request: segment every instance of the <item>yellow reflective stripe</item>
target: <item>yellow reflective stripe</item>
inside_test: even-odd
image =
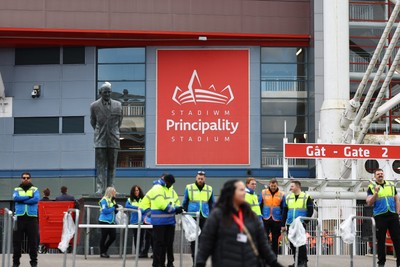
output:
[[[194,199],[194,191],[193,184],[191,185],[189,190],[191,195],[191,199]]]
[[[148,199],[150,199],[152,201],[159,197],[164,197],[165,198],[163,195],[159,194],[155,195],[152,199],[150,196],[146,195]]]

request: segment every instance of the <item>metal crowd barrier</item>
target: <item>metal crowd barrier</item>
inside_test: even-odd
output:
[[[376,256],[377,252],[376,247],[376,225],[375,220],[373,217],[357,216],[353,215],[352,217],[351,215],[352,221],[355,219],[367,220],[371,220],[372,224],[372,233],[373,241],[372,239],[373,261],[373,267],[376,267]],[[353,246],[350,246],[350,266],[353,267],[354,262],[353,255]]]
[[[13,230],[13,225],[15,221],[13,217],[13,212],[6,208],[4,208],[4,216],[3,229],[2,250],[2,267],[8,266],[7,267],[11,266],[10,262],[11,258],[11,241]],[[7,259],[7,263],[6,265],[6,261]]]
[[[85,259],[87,259],[86,254],[88,250],[89,242],[89,228],[111,228],[124,229],[125,231],[123,242],[123,262],[122,267],[125,267],[126,263],[126,249],[127,245],[128,229],[133,228],[138,228],[137,234],[136,249],[135,266],[138,267],[139,252],[140,238],[140,230],[143,228],[152,228],[152,225],[141,225],[141,223],[134,225],[129,224],[129,215],[126,221],[125,225],[118,225],[112,224],[108,225],[104,224],[90,224],[90,211],[88,217],[88,224],[79,224],[78,228],[86,228],[87,233],[85,243]],[[138,221],[141,222],[142,215],[140,209],[135,210],[133,209],[121,208],[120,211],[137,212],[138,214]],[[85,205],[85,208],[88,208],[88,212],[92,208],[99,208],[99,206],[89,205]]]
[[[196,232],[195,247],[194,258],[194,262],[196,262],[196,260],[198,249],[198,237],[200,216],[200,212],[183,212],[180,217],[185,216],[190,216],[195,215],[196,217]],[[180,267],[183,267],[183,248],[184,236],[182,224],[182,218],[181,219],[180,225],[181,227],[181,231],[180,256]]]
[[[73,243],[73,260],[72,267],[75,267],[76,257],[76,251],[78,232],[79,213],[80,213],[79,209],[75,209],[71,208],[67,210],[68,214],[71,214],[71,212],[74,212],[76,216],[75,217],[75,231]],[[66,267],[67,255],[68,249],[66,249],[64,253],[63,263],[63,267]]]
[[[87,255],[89,255],[89,247],[90,233],[89,226],[86,230],[85,240],[84,251],[84,255],[85,259],[87,259]],[[91,209],[94,209],[99,210],[101,206],[97,205],[85,205],[84,208],[86,208],[86,215],[87,221],[86,219],[87,224],[90,224],[91,213]],[[124,239],[120,238],[119,251],[119,256],[122,257],[123,251],[122,252],[123,244],[123,240]],[[123,232],[124,228],[119,228],[121,229],[121,233]]]
[[[318,267],[319,265],[319,255],[321,255],[321,236],[322,230],[321,225],[322,224],[318,223],[318,218],[316,218],[306,217],[300,216],[300,220],[316,221],[317,222],[316,241],[316,257],[315,266]],[[299,266],[298,265],[298,259],[299,249],[300,248],[296,247],[295,262],[295,267]]]

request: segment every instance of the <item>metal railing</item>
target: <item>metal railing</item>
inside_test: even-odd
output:
[[[200,212],[184,212],[180,215],[183,216],[190,216],[195,215],[196,217],[196,234],[195,245],[194,258],[194,262],[196,262],[197,255],[198,249],[198,242],[199,232],[200,226],[199,228],[200,216]],[[180,250],[180,267],[183,267],[183,245],[184,242],[183,238],[184,234],[183,236],[182,218],[181,221],[181,231]]]
[[[67,212],[68,214],[72,214],[70,213],[73,212],[75,213],[75,231],[73,243],[73,256],[72,267],[75,267],[76,257],[76,251],[78,232],[79,213],[80,213],[79,209],[74,209],[70,208]],[[64,253],[63,262],[63,266],[66,267],[68,249],[66,249]]]
[[[261,163],[262,167],[270,167],[283,166],[283,153],[279,152],[275,153],[262,152],[261,159]],[[307,159],[288,158],[288,165],[291,166],[308,166],[308,162]]]
[[[373,6],[372,5],[358,4],[351,4],[350,2],[349,9],[349,19],[352,20],[373,20],[374,18]]]
[[[2,267],[9,266],[11,266],[11,241],[15,220],[13,216],[13,212],[6,208],[4,208],[4,218],[3,229],[2,250]],[[7,260],[7,265],[6,263]]]
[[[144,116],[145,114],[145,107],[143,106],[133,106],[127,105],[129,106],[122,106],[123,111],[123,115],[126,116],[130,117],[131,116]]]
[[[285,80],[277,79],[275,80],[262,80],[261,83],[261,90],[263,91],[282,92],[286,91],[295,92],[300,92],[307,91],[307,81],[305,80]]]
[[[300,216],[299,219],[302,220],[314,221],[317,222],[316,240],[316,257],[315,266],[318,267],[319,265],[319,255],[321,255],[321,232],[322,232],[321,228],[321,224],[319,223],[317,218],[306,217]],[[295,267],[299,266],[298,265],[298,261],[299,247],[296,247],[295,262]]]
[[[375,220],[373,217],[357,216],[353,215],[352,217],[351,215],[352,220],[356,219],[367,220],[371,220],[372,224],[372,235],[373,241],[372,239],[373,261],[373,267],[376,267],[376,253],[377,255],[376,246],[376,225]],[[350,267],[353,267],[354,262],[353,255],[354,254],[352,250],[353,249],[353,245],[349,248],[351,249],[350,258]]]
[[[86,252],[88,251],[89,243],[89,228],[108,228],[123,229],[125,230],[122,248],[123,258],[122,267],[125,267],[126,263],[126,251],[127,247],[128,229],[133,228],[138,228],[137,234],[136,249],[135,266],[138,267],[139,252],[140,238],[140,229],[145,228],[152,228],[152,225],[141,225],[142,215],[140,209],[134,209],[122,208],[118,210],[121,212],[134,212],[138,213],[138,224],[136,225],[129,224],[130,221],[128,216],[125,225],[121,225],[109,224],[111,225],[103,224],[90,224],[90,212],[89,212],[91,208],[95,208],[99,209],[99,206],[91,205],[84,205],[88,210],[87,219],[88,217],[87,224],[79,224],[78,228],[86,228],[87,233],[86,234],[85,247],[84,252],[85,250],[85,259],[87,259],[87,255]],[[122,239],[120,239],[121,244]],[[121,250],[121,245],[120,248]]]

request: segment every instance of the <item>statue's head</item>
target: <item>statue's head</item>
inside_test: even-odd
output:
[[[103,83],[99,90],[101,96],[103,100],[108,101],[110,100],[111,96],[111,91],[112,93],[111,87],[111,83],[107,82]]]

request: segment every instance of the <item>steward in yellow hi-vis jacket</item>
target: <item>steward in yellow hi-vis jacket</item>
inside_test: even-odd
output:
[[[165,266],[165,256],[167,251],[169,251],[168,256],[168,262],[167,266],[173,266],[173,245],[175,230],[175,226],[176,222],[175,218],[175,214],[182,213],[183,209],[180,205],[177,193],[175,191],[172,186],[175,182],[175,177],[171,174],[166,174],[153,183],[153,187],[149,190],[139,205],[142,210],[144,210],[144,214],[151,212],[151,220],[153,227],[153,266]]]
[[[245,200],[250,206],[252,210],[258,217],[261,221],[262,216],[261,211],[258,200],[258,197],[255,191],[257,183],[255,178],[250,177],[246,179],[246,187],[245,192],[246,190]]]
[[[372,181],[368,188],[366,201],[368,206],[373,206],[373,214],[376,224],[376,230],[378,254],[378,266],[384,266],[386,261],[386,234],[388,230],[392,240],[396,255],[396,266],[400,266],[400,227],[398,213],[400,213],[399,199],[396,188],[394,183],[389,181],[385,181],[384,177],[384,173],[382,169],[376,169],[374,172],[374,181]]]
[[[294,180],[290,184],[290,189],[291,193],[286,196],[286,204],[285,204],[282,216],[282,231],[289,231],[289,227],[297,217],[311,217],[313,213],[313,202],[310,195],[306,193],[301,191],[301,185],[300,181]],[[296,249],[299,249],[298,258],[298,267],[307,267],[308,258],[306,245],[301,246],[297,248],[290,242],[290,246],[293,252],[293,257],[295,257]],[[309,222],[305,220],[303,224]]]
[[[24,236],[27,236],[28,240],[29,253],[30,257],[30,266],[37,266],[37,258],[38,244],[37,240],[38,236],[38,202],[40,198],[40,193],[37,187],[34,187],[31,181],[31,173],[24,172],[21,176],[21,184],[14,189],[13,196],[15,207],[15,214],[17,217],[17,226],[13,233],[13,266],[20,266],[21,248],[22,241]]]
[[[183,206],[184,210],[188,212],[200,212],[200,217],[199,226],[202,230],[208,216],[210,212],[214,205],[215,201],[212,187],[206,184],[206,175],[204,171],[198,171],[196,177],[196,182],[192,184],[187,185],[184,193]],[[195,245],[195,241],[191,241],[191,247],[192,259],[194,260]],[[194,217],[195,217],[195,214],[190,214]],[[200,240],[201,233],[199,237]]]

